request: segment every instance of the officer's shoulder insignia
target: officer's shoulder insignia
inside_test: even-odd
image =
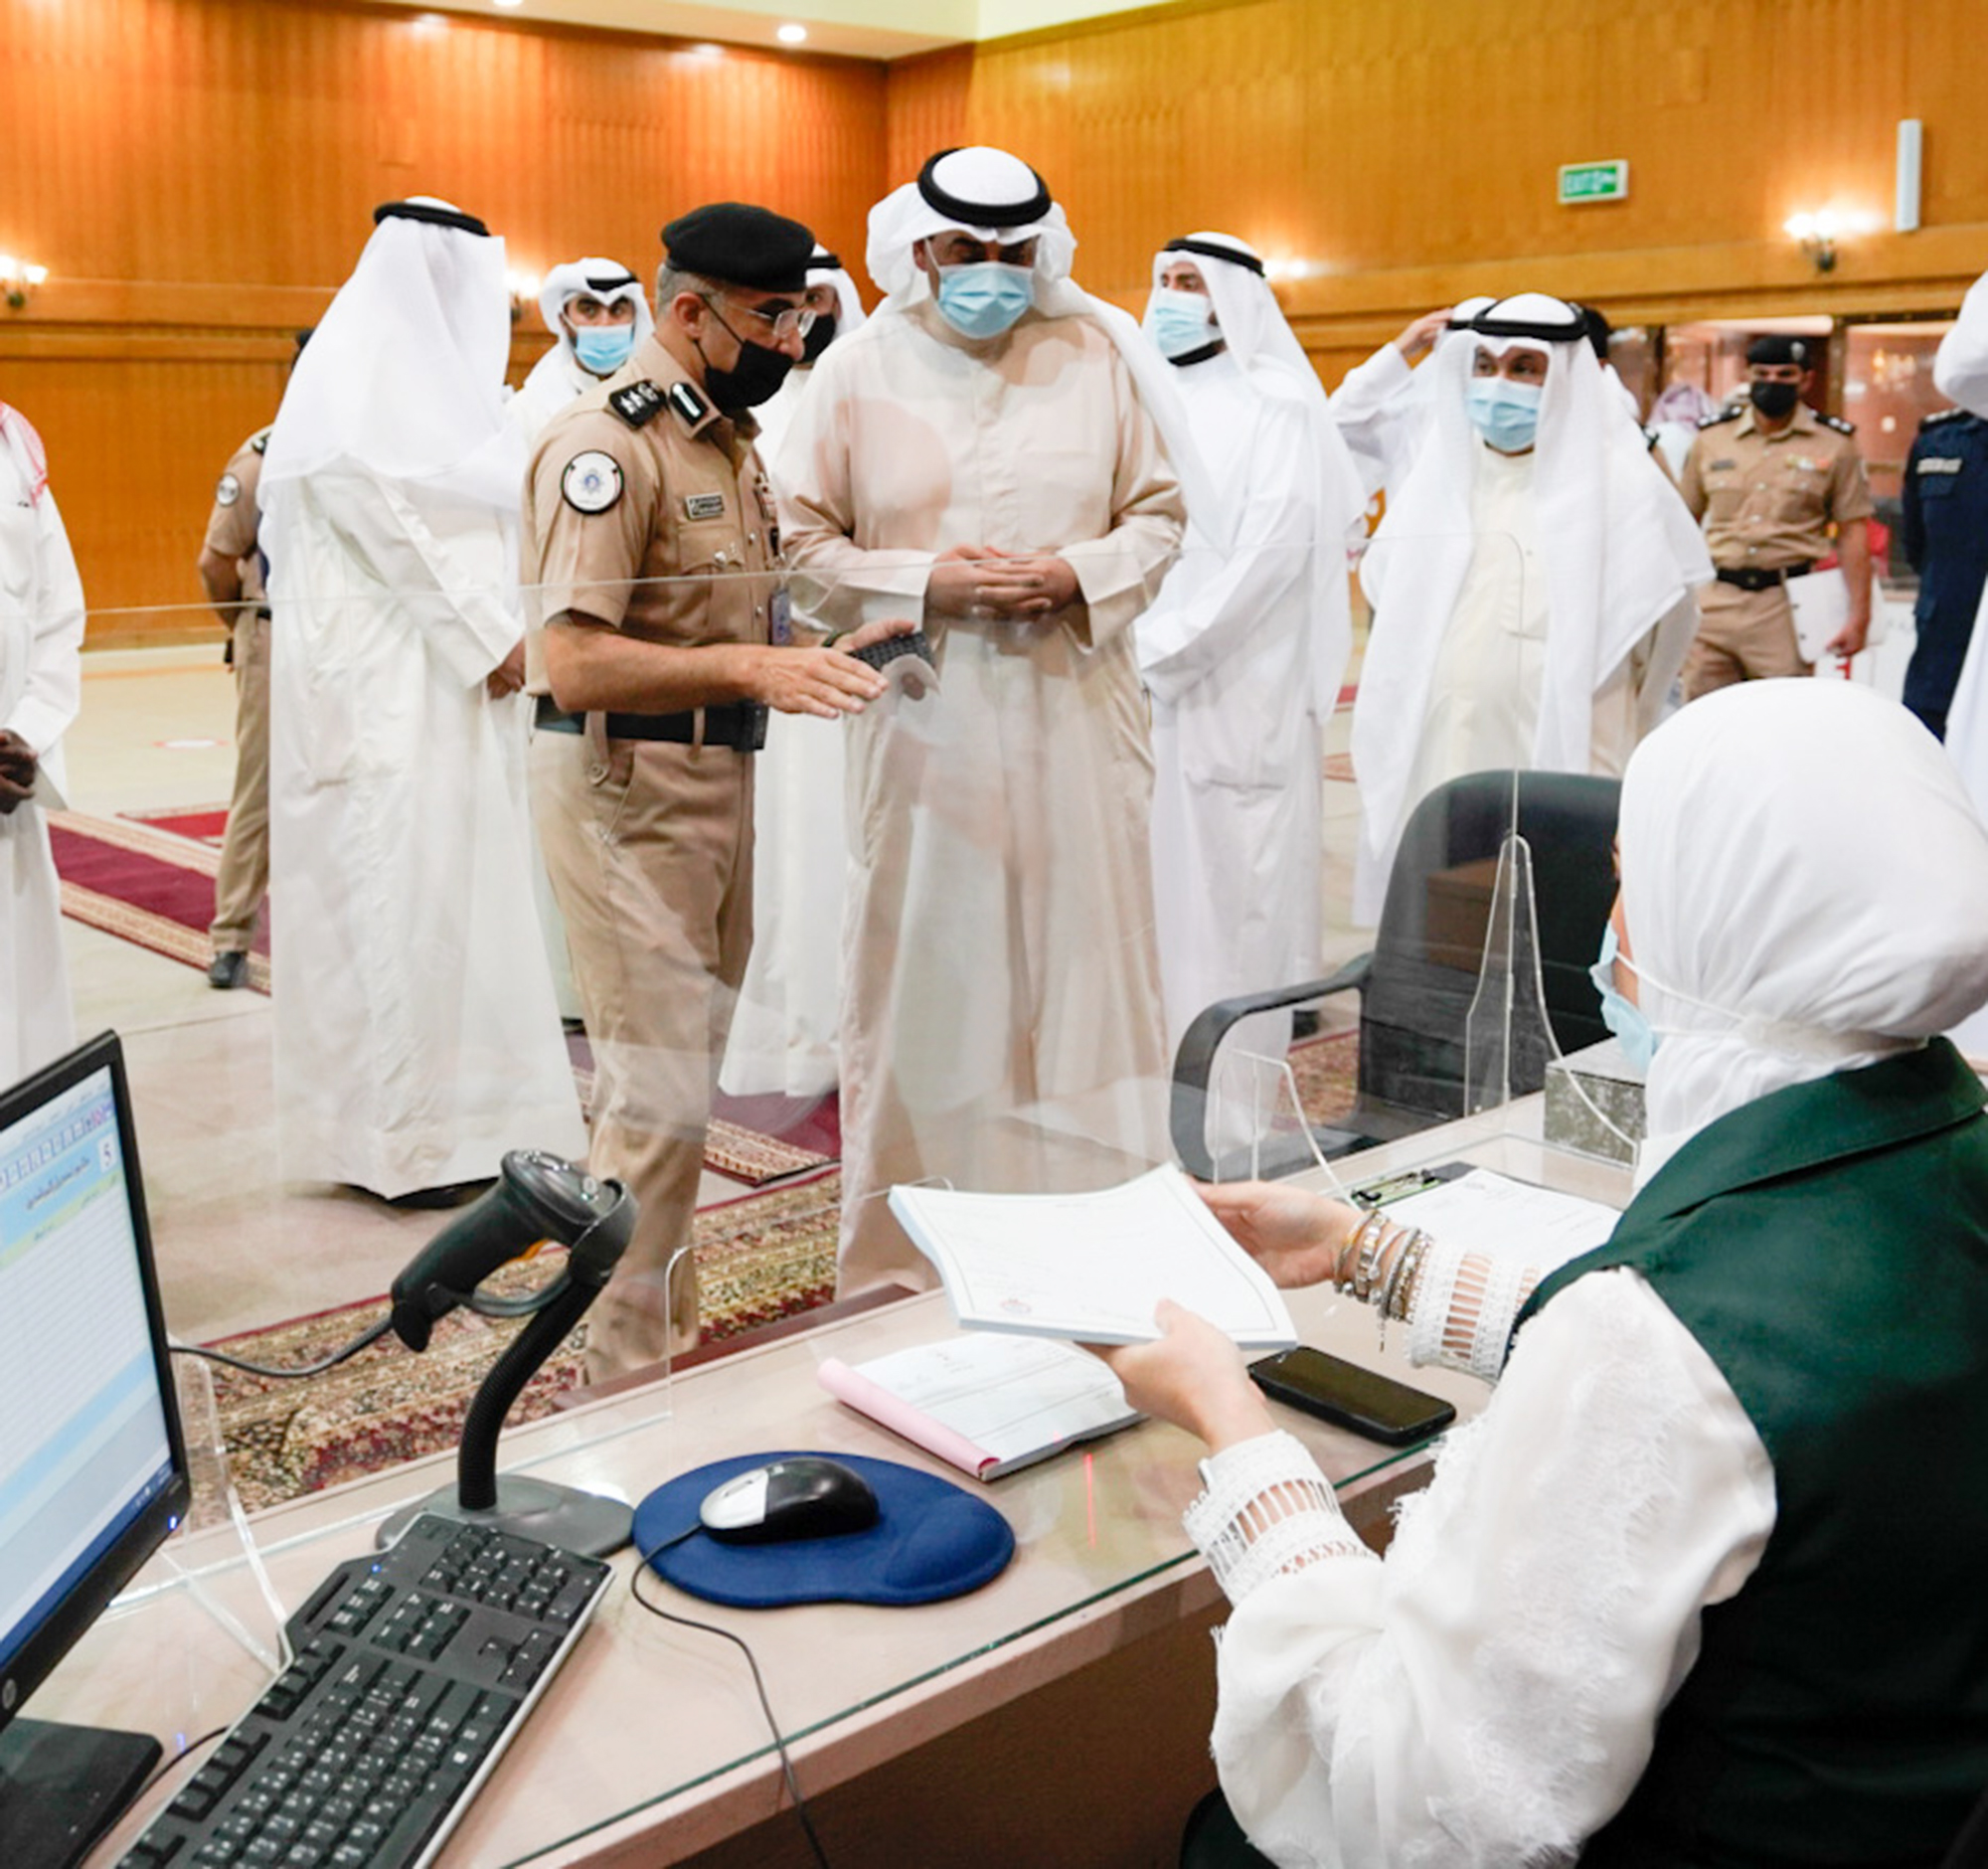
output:
[[[585,450],[576,455],[564,469],[561,481],[562,494],[568,504],[582,514],[595,515],[610,509],[621,497],[624,482],[621,468],[611,455],[599,450]]]
[[[1855,425],[1837,416],[1817,412],[1817,420],[1824,426],[1845,435],[1853,435],[1856,431]]]
[[[1919,426],[1921,430],[1964,419],[1969,412],[1957,407],[1934,412],[1922,418]]]
[[[715,491],[684,496],[683,505],[685,517],[690,520],[702,520],[719,518],[725,516],[726,504],[724,493]]]
[[[1744,404],[1733,403],[1700,420],[1697,425],[1701,428],[1709,428],[1740,418],[1744,412]]]
[[[265,429],[253,437],[249,444],[252,451],[259,455],[266,452],[269,436],[269,430]]]
[[[713,413],[712,407],[705,397],[690,383],[680,380],[671,385],[667,393],[667,399],[674,412],[687,428],[693,428],[708,419]]]
[[[640,428],[660,414],[665,406],[664,392],[650,380],[640,380],[608,394],[605,405],[631,427]]]
[[[241,484],[237,476],[231,472],[226,472],[219,478],[214,495],[216,504],[226,507],[234,505],[239,499],[242,491]]]
[[[1659,436],[1655,428],[1647,425],[1641,425],[1641,431],[1646,445],[1646,449],[1653,450],[1658,446]]]

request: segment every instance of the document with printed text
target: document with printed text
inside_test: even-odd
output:
[[[1181,1170],[1169,1165],[1107,1190],[1060,1195],[989,1195],[902,1185],[890,1190],[890,1205],[913,1242],[936,1267],[961,1326],[1100,1343],[1148,1342],[1160,1334],[1153,1318],[1160,1299],[1171,1298],[1214,1323],[1243,1348],[1291,1348],[1298,1341],[1287,1307],[1272,1281],[1215,1219]]]

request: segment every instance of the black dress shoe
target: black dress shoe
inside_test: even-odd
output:
[[[248,986],[249,978],[248,955],[243,951],[236,950],[218,952],[211,963],[207,975],[210,985],[218,989],[236,989]]]

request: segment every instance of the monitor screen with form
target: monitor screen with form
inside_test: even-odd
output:
[[[12,1843],[25,1809],[50,1802],[57,1757],[83,1734],[17,1718],[21,1705],[169,1532],[188,1501],[187,1463],[174,1407],[143,1194],[119,1044],[106,1034],[0,1097],[0,1841]]]

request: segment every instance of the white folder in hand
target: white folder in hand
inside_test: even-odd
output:
[[[1847,580],[1841,569],[1834,568],[1787,580],[1785,587],[1790,600],[1799,653],[1803,661],[1812,665],[1822,659],[1832,641],[1839,635],[1849,620],[1850,598]]]

